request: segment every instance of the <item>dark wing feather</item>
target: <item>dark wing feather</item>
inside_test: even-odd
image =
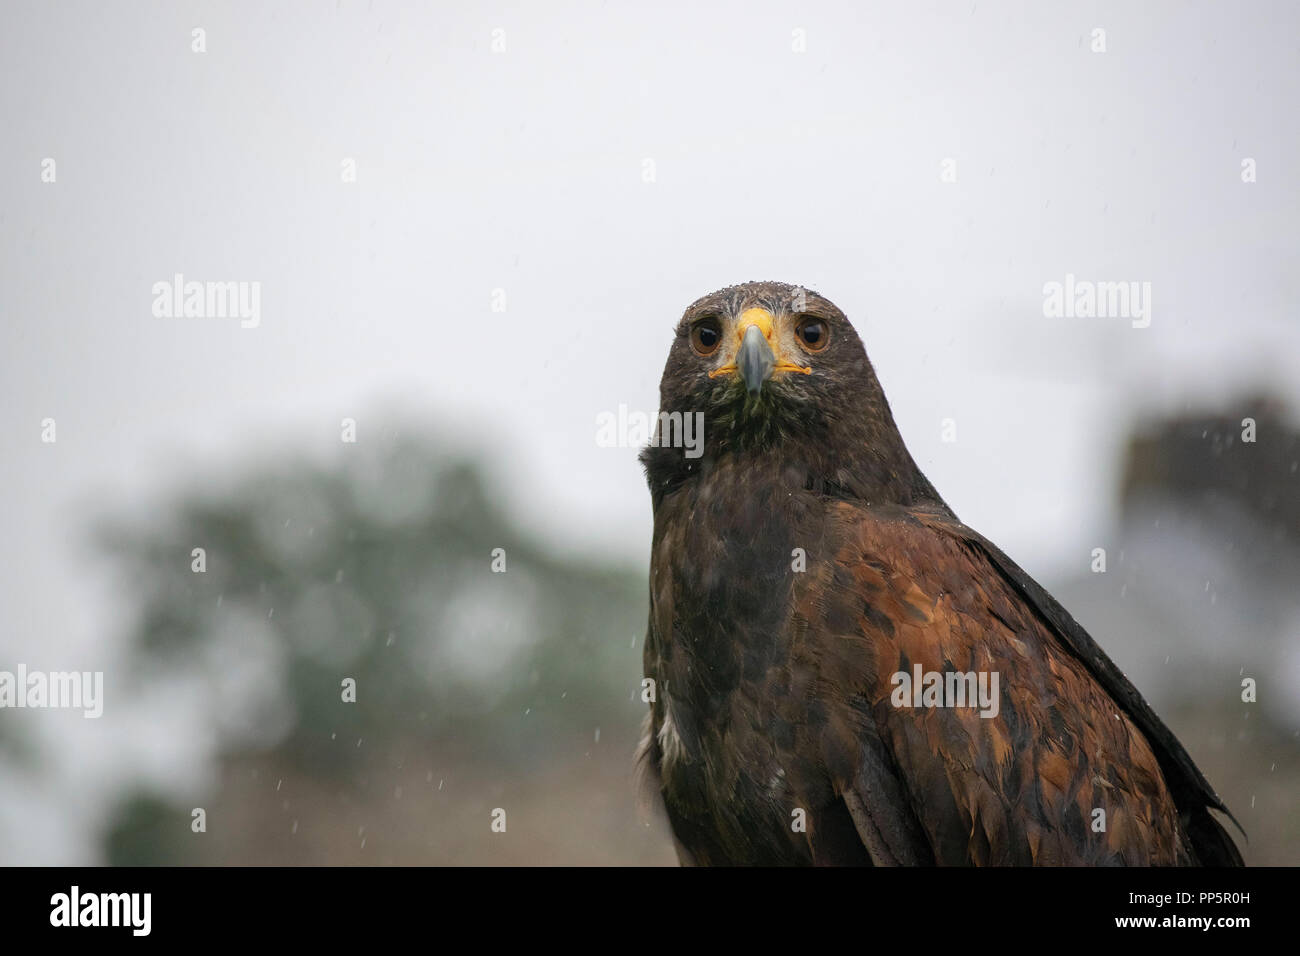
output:
[[[856,832],[875,866],[917,866],[933,864],[934,860],[922,828],[909,808],[907,793],[898,776],[897,769],[873,725],[868,725],[859,737],[863,757],[849,787],[843,788],[842,799],[856,828]]]

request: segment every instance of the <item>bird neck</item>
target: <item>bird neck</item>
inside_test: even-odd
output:
[[[712,417],[713,429],[706,428],[702,454],[690,459],[682,448],[654,444],[640,454],[656,509],[663,497],[688,484],[722,472],[736,476],[738,494],[749,488],[775,488],[793,493],[804,491],[827,497],[859,500],[868,505],[892,504],[908,507],[920,503],[942,503],[938,494],[913,461],[883,399],[875,411],[841,410],[835,419],[802,417],[796,425],[777,418]]]

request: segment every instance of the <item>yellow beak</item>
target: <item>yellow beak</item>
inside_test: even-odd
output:
[[[760,308],[750,308],[742,313],[736,325],[736,333],[739,340],[733,360],[710,373],[710,377],[739,373],[750,393],[755,395],[764,383],[774,372],[789,371],[811,374],[811,368],[784,359],[780,345],[774,335],[774,317],[767,310]]]

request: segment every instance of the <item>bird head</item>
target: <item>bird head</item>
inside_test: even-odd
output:
[[[901,439],[861,339],[843,312],[827,298],[801,287],[772,282],[753,282],[722,289],[692,302],[678,321],[661,382],[660,413],[703,414],[704,462],[735,452],[805,469],[813,476],[808,481],[872,488],[885,484],[911,488],[915,467]],[[642,456],[652,485],[665,487],[699,469],[660,434]]]
[[[687,308],[678,324],[661,385],[661,409],[705,412],[705,424],[721,441],[746,445],[779,440],[782,435],[806,434],[825,425],[825,417],[859,404],[863,388],[874,381],[862,342],[844,314],[833,303],[814,292],[781,283],[750,283],[731,287],[700,298]]]

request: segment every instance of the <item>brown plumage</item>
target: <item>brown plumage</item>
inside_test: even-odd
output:
[[[753,283],[717,291],[688,307],[678,327],[661,383],[661,412],[704,413],[704,453],[694,458],[663,434],[642,454],[655,508],[645,672],[655,683],[640,760],[668,813],[681,861],[694,864],[1055,865],[1240,865],[1241,855],[1211,810],[1227,811],[1180,744],[1098,646],[1060,605],[995,546],[958,521],[916,466],[904,445],[858,335],[838,308],[817,294],[778,283]],[[899,676],[918,669],[955,690],[986,683],[985,707],[906,695]]]

